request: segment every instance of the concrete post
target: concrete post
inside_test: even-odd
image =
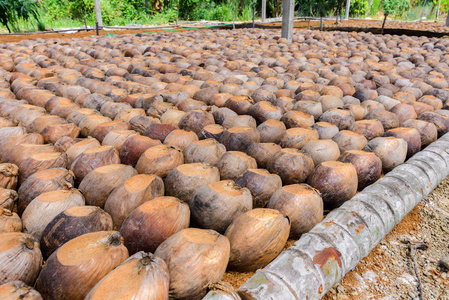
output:
[[[261,22],[264,23],[266,22],[266,0],[262,0],[262,5],[261,18]]]
[[[293,32],[294,9],[294,0],[284,0],[283,3],[283,7],[282,26],[281,37],[286,39],[290,42],[292,42]]]
[[[102,16],[101,11],[101,7],[100,0],[95,0],[94,5],[95,3],[95,9],[96,19],[100,28],[103,28]]]

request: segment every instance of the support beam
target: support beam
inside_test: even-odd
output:
[[[283,3],[283,7],[282,26],[281,37],[286,39],[290,42],[292,42],[293,34],[294,9],[294,0],[284,0]]]
[[[98,23],[99,28],[103,28],[102,16],[101,11],[101,7],[100,0],[95,0],[94,5],[95,3],[95,9],[96,19]]]
[[[266,0],[262,0],[261,21],[263,23],[267,22],[266,21]]]
[[[344,19],[347,20],[349,19],[350,1],[351,0],[347,0],[346,2],[345,15]]]

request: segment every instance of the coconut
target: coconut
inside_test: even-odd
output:
[[[27,129],[30,132],[41,133],[47,126],[66,123],[61,117],[52,115],[42,115],[34,120]]]
[[[22,183],[18,191],[18,197],[19,199],[17,209],[19,215],[22,214],[28,204],[35,198],[44,193],[59,190],[67,190],[72,188],[74,184],[74,176],[72,172],[65,169],[59,168],[54,169],[50,169],[39,171],[30,176],[24,183]]]
[[[112,121],[110,118],[99,115],[93,114],[85,117],[80,121],[78,126],[80,127],[80,135],[84,137],[87,137],[91,135],[93,130],[98,126],[103,123],[111,122]]]
[[[176,299],[200,299],[206,294],[207,288],[211,283],[215,283],[220,281],[225,271],[229,260],[230,246],[228,239],[215,231],[193,228],[189,228],[180,231],[169,238],[158,247],[154,255],[161,258],[167,263],[170,276],[170,295]]]
[[[407,157],[410,157],[421,150],[421,137],[417,129],[413,128],[409,128],[400,127],[392,129],[391,129],[385,132],[384,136],[388,137],[389,136],[400,138],[404,139],[407,143]]]
[[[226,130],[222,135],[220,141],[225,146],[228,151],[240,151],[245,152],[251,143],[260,142],[260,135],[259,131],[253,128],[245,127],[233,127]]]
[[[10,151],[16,147],[21,144],[26,144],[30,145],[32,144],[37,145],[41,145],[45,142],[43,138],[40,134],[31,134],[27,134],[8,137],[4,139],[0,138],[0,160],[3,161],[9,160],[11,155],[15,153]],[[32,146],[28,146],[25,148],[29,148]],[[1,129],[0,132],[1,135]]]
[[[32,175],[37,172],[41,170],[56,168],[67,168],[67,156],[65,153],[55,152],[53,153],[38,153],[31,156],[23,160],[19,167],[20,171],[20,183],[22,183]]]
[[[340,156],[340,152],[338,144],[332,140],[328,139],[319,140],[308,142],[302,149],[303,151],[311,156],[315,165],[317,165],[325,161],[331,161],[335,160]]]
[[[9,210],[12,211],[16,202],[18,198],[18,196],[17,192],[11,189],[0,188],[0,208],[4,208]]]
[[[136,116],[129,121],[132,130],[133,130],[141,134],[145,134],[143,133],[151,126],[155,125],[159,125],[161,124],[159,119],[154,118],[145,116]],[[168,124],[164,124],[166,127],[171,128],[177,129],[178,128],[176,125]],[[159,126],[157,131],[156,129],[154,132],[163,132],[163,131]],[[156,137],[153,137],[149,136],[149,137],[154,138]]]
[[[253,168],[251,169],[257,168],[257,163],[255,159],[242,152],[238,151],[228,151],[221,156],[216,162],[215,165],[219,170],[221,179],[226,180],[224,179],[229,179],[233,180],[235,179],[248,169]]]
[[[103,146],[99,147],[86,150],[77,156],[71,165],[70,170],[74,173],[75,177],[75,182],[77,185],[81,183],[85,176],[91,171],[102,166],[111,165],[120,163],[120,159],[117,151],[113,147],[109,146]]]
[[[202,162],[210,164],[214,164],[226,151],[225,146],[219,143],[213,139],[204,139],[206,140],[195,141],[186,147],[183,152],[185,163],[191,163]]]
[[[380,178],[382,171],[382,161],[374,153],[357,150],[348,150],[341,155],[337,160],[341,162],[353,164],[356,170],[358,179],[358,189],[362,190],[366,187],[372,184]]]
[[[161,115],[160,120],[161,123],[170,124],[177,126],[182,118],[186,113],[183,111],[175,109],[170,109]]]
[[[22,222],[19,216],[15,213],[10,211],[10,210],[0,207],[0,233],[15,232],[21,232],[22,230]]]
[[[407,120],[401,125],[409,128],[413,128],[417,129],[420,135],[422,148],[423,147],[427,146],[438,139],[438,132],[436,126],[432,123],[426,121],[418,120]]]
[[[68,136],[63,136],[56,141],[54,145],[56,149],[56,151],[61,152],[65,152],[72,146],[81,140],[82,139],[76,138],[72,138]]]
[[[80,236],[69,241],[56,250],[49,258],[38,277],[36,284],[36,288],[42,295],[46,299],[83,299],[88,293],[103,277],[128,258],[128,252],[119,233],[114,231],[99,231],[101,232],[88,233]]]
[[[248,148],[246,152],[247,154],[255,159],[259,168],[265,168],[269,160],[274,154],[282,149],[279,145],[272,143],[252,143]]]
[[[253,208],[260,208],[264,207],[271,197],[276,191],[282,187],[282,180],[278,175],[274,174],[270,174],[267,170],[263,169],[248,169],[241,175],[235,179],[235,183],[238,185],[249,189],[253,197]]]
[[[360,134],[364,136],[368,141],[373,139],[377,137],[381,137],[384,133],[384,128],[381,122],[377,120],[359,120],[361,121],[356,121],[350,126],[349,130],[357,134]]]
[[[101,166],[88,173],[81,182],[79,186],[80,191],[82,192],[86,200],[86,205],[93,205],[103,207],[111,192],[117,187],[125,183],[128,179],[137,174],[136,170],[130,166],[121,164],[113,164],[111,165]]]
[[[276,174],[280,176],[284,185],[287,184],[301,183],[305,181],[309,175],[313,171],[314,165],[313,160],[309,155],[302,152],[296,149],[292,148],[285,148],[276,153],[267,163],[267,168],[270,173]]]
[[[288,217],[291,223],[290,234],[290,238],[298,239],[303,234],[308,232],[317,224],[323,220],[323,201],[318,190],[315,189],[306,184],[295,184],[293,185],[287,185],[277,190],[272,196],[267,204],[267,208],[273,209],[277,210]]]
[[[281,147],[286,148],[291,148],[302,149],[305,145],[311,141],[316,141],[320,138],[317,130],[309,128],[289,128],[285,133],[280,141]]]
[[[444,115],[433,112],[425,112],[421,114],[420,114],[418,118],[420,120],[426,121],[432,123],[436,126],[438,132],[438,136],[442,136],[443,135],[449,131],[449,117]]]
[[[164,184],[161,178],[155,175],[140,174],[129,178],[126,182],[114,189],[107,199],[105,205],[105,211],[111,214],[114,225],[114,229],[119,229],[126,218],[133,210],[144,203],[153,199],[164,195]]]
[[[13,300],[17,299],[28,300],[43,300],[42,296],[35,290],[21,281],[13,281],[0,285],[0,299],[9,299]]]
[[[119,153],[121,149],[121,148],[126,140],[130,137],[138,134],[134,131],[130,130],[113,130],[108,133],[103,140],[102,145],[105,146],[111,146],[115,148]]]
[[[183,164],[173,169],[167,176],[165,180],[165,192],[167,196],[173,196],[178,198],[183,201],[188,202],[197,189],[203,186],[220,180],[220,175],[219,171],[216,167],[212,167],[204,163],[193,163],[191,164]]]
[[[80,124],[82,120],[86,117],[90,115],[96,115],[100,113],[96,110],[87,108],[82,108],[73,112],[69,115],[66,117],[67,122],[72,123],[76,125],[81,127]]]
[[[131,129],[131,128],[130,124],[121,120],[117,120],[115,121],[105,122],[100,124],[93,129],[90,133],[91,136],[95,138],[100,142],[102,143],[104,139],[107,135],[110,132],[116,130],[127,130]]]
[[[184,157],[181,151],[171,146],[163,145],[158,145],[148,149],[142,154],[137,163],[136,168],[139,174],[153,174],[158,176],[162,178],[165,178],[171,170],[175,168],[184,163]]]
[[[78,206],[84,205],[85,201],[83,195],[77,190],[74,189],[70,190],[61,190],[53,191],[41,194],[32,201],[26,207],[22,215],[23,227],[24,231],[34,236],[39,241],[47,224],[51,222],[54,217],[68,208]]]
[[[108,274],[100,281],[96,284],[85,298],[86,300],[117,299],[129,298],[134,299],[145,299],[150,300],[169,299],[169,272],[166,264],[162,259],[151,254],[141,251],[131,256],[124,262]]]
[[[253,106],[254,102],[252,98],[248,96],[241,95],[237,95],[230,98],[226,101],[225,106],[226,107],[232,110],[238,114],[241,115],[249,114],[249,109]]]
[[[15,190],[17,185],[18,177],[19,173],[19,169],[16,165],[8,163],[3,163],[5,164],[0,164],[0,188],[11,189]]]
[[[112,230],[113,225],[111,216],[100,208],[95,206],[76,206],[67,209],[57,215],[48,223],[43,232],[40,241],[41,248],[44,258],[48,258],[54,251],[67,242],[81,235],[92,232]]]
[[[363,151],[373,152],[381,159],[382,163],[382,167],[385,173],[388,172],[398,165],[403,163],[405,161],[407,153],[407,142],[401,138],[389,137],[379,137],[372,140],[364,147]]]
[[[165,145],[171,146],[180,150],[181,151],[183,151],[188,145],[194,141],[199,141],[198,137],[194,132],[182,130],[177,129],[170,132],[165,139],[164,142]]]
[[[284,123],[280,121],[270,119],[259,125],[257,128],[260,134],[260,142],[265,143],[279,143],[279,142],[283,136],[286,131],[286,127]]]
[[[217,230],[217,232],[224,233],[226,229],[236,217],[245,212],[252,209],[253,200],[250,192],[247,188],[243,188],[237,185],[232,180],[224,180],[203,186],[196,191],[189,203],[193,223],[201,228]]]
[[[206,112],[199,110],[192,110],[185,114],[180,120],[178,125],[180,129],[182,129],[188,131],[192,131],[198,134],[205,126],[210,125],[215,123],[212,114],[208,112]]]
[[[251,115],[259,124],[264,122],[270,119],[279,120],[280,120],[283,114],[281,109],[267,101],[260,101],[251,107],[249,111],[249,115]]]
[[[25,160],[33,155],[43,153],[48,154],[57,152],[55,147],[51,145],[45,144],[47,145],[25,144],[19,144],[4,154],[3,159],[8,162],[15,164],[20,167],[20,164]]]
[[[357,190],[358,179],[356,169],[352,164],[333,161],[328,161],[322,163],[315,168],[309,177],[307,183],[320,191],[325,207],[326,208],[332,208],[341,206],[346,201],[352,198],[356,194]]]
[[[251,116],[249,115],[237,115],[235,116],[231,116],[227,118],[222,122],[222,126],[227,129],[234,127],[245,127],[256,128],[257,124],[256,120]]]
[[[139,135],[130,135],[124,142],[120,149],[120,159],[123,164],[131,165],[131,166],[135,167],[139,159],[145,151],[154,146],[161,145],[161,142],[158,140],[152,139],[148,137]]]
[[[19,280],[31,286],[33,285],[41,269],[42,261],[42,255],[39,247],[39,243],[34,239],[32,235],[20,232],[12,232],[8,233],[0,233],[0,274],[3,274],[0,278],[0,285],[14,281]]]
[[[124,238],[126,246],[131,254],[140,251],[154,252],[159,245],[172,235],[181,230],[189,227],[190,219],[190,211],[187,204],[174,197],[159,197],[146,202],[138,207],[130,213],[121,226],[120,232]]]
[[[70,166],[77,157],[79,155],[85,151],[90,149],[97,148],[101,146],[97,139],[91,138],[87,138],[80,141],[69,147],[66,151],[68,162],[68,166]]]
[[[291,128],[298,127],[307,128],[313,125],[315,121],[313,116],[307,113],[297,110],[293,110],[285,113],[280,120],[284,123],[287,128]]]
[[[278,211],[272,209],[258,208],[249,211],[236,218],[226,231],[225,235],[229,240],[231,245],[231,249],[229,261],[229,267],[230,269],[242,272],[254,271],[265,266],[275,258],[283,249],[288,238],[290,230],[290,223],[289,219]]]
[[[213,125],[208,125],[203,128],[198,134],[199,139],[202,140],[212,138],[218,141],[220,140],[222,134],[224,133],[225,129],[221,125],[215,124],[211,124]]]

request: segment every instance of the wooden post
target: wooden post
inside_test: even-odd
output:
[[[345,20],[348,20],[349,18],[350,2],[350,0],[348,0],[346,1],[345,16]]]
[[[439,0],[436,14],[436,19],[440,18],[439,17],[440,11],[441,0]]]
[[[96,24],[96,35],[99,36],[99,25],[97,21]]]
[[[387,16],[388,18],[388,14],[386,12],[384,18],[382,25],[381,32],[382,35],[384,32],[384,27],[386,22]],[[446,25],[447,27],[447,24]]]
[[[101,7],[100,0],[94,0],[95,8],[96,19],[100,28],[103,28],[102,16],[101,11]]]
[[[294,9],[294,0],[283,0],[283,5],[282,26],[281,36],[286,39],[290,42],[292,42],[293,34]]]
[[[255,4],[253,4],[252,9],[252,27],[254,30],[255,26]]]
[[[261,21],[263,23],[267,22],[266,21],[266,0],[262,0]]]

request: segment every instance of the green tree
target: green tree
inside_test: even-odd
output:
[[[6,27],[11,34],[11,27],[17,27],[19,20],[24,20],[26,21],[33,18],[37,21],[39,21],[38,9],[39,5],[37,1],[31,0],[0,0],[0,23]]]

